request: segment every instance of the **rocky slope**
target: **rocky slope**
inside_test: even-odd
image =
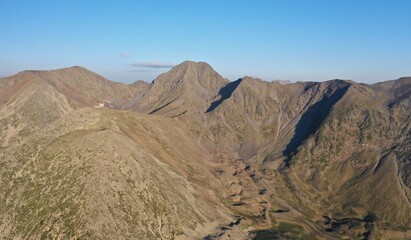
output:
[[[341,80],[290,83],[262,81],[248,76],[229,83],[207,64],[186,61],[160,76],[150,84],[140,81],[128,85],[112,82],[81,67],[47,71],[26,71],[11,77],[0,79],[0,173],[0,201],[4,203],[0,208],[0,235],[12,239],[236,239],[411,239],[411,96],[411,77],[369,85]]]

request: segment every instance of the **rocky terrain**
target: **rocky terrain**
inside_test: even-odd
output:
[[[47,71],[25,71],[0,80],[0,203],[0,239],[411,239],[411,77],[373,84],[363,84],[339,79],[322,82],[268,82],[247,76],[231,82],[223,78],[206,63],[186,61],[160,76],[150,83],[139,81],[129,85],[110,81],[82,67],[76,67]]]

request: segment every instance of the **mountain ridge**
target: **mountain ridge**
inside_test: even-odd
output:
[[[411,137],[411,77],[374,84],[362,84],[349,80],[333,80],[322,82],[301,82],[285,84],[276,81],[270,82],[246,76],[230,83],[205,63],[186,61],[148,83],[142,81],[126,84],[112,82],[97,74],[79,66],[49,71],[25,71],[0,80],[0,189],[0,201],[5,203],[0,209],[0,235],[16,239],[63,238],[128,239],[132,238],[161,239],[253,239],[266,234],[272,238],[281,237],[280,231],[284,225],[289,226],[286,231],[291,238],[326,239],[406,239],[411,237],[411,182],[410,177]]]

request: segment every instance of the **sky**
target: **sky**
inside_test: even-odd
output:
[[[144,1],[64,0],[0,0],[0,76],[8,76],[27,69],[53,69],[79,65],[96,72],[111,80],[129,83],[138,80],[150,81],[180,62],[187,60],[207,62],[224,77],[232,80],[248,75],[266,80],[321,81],[332,79],[349,79],[359,82],[371,83],[411,75],[411,0],[391,0],[387,1],[365,0],[205,0]]]

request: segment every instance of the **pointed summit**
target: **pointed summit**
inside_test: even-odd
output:
[[[171,116],[177,115],[192,111],[205,111],[210,103],[212,98],[216,96],[221,88],[229,82],[218,74],[211,66],[204,62],[185,61],[163,74],[162,74],[151,83],[146,93],[138,99],[136,99],[129,104],[128,108],[149,113],[162,113]]]
[[[174,84],[181,83],[197,85],[197,87],[204,88],[204,90],[214,89],[215,88],[220,89],[221,85],[226,83],[226,80],[221,77],[208,63],[202,62],[185,61],[180,64],[175,66],[171,70],[166,73],[162,74],[153,81],[156,82],[167,82],[167,84]]]

